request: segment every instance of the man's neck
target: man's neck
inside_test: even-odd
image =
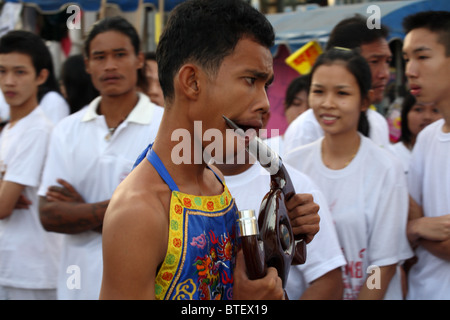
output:
[[[444,101],[444,100],[437,103],[436,102],[436,107],[439,111],[443,117],[445,124],[444,122],[443,131],[445,133],[450,133],[450,97],[449,99]]]
[[[232,176],[240,174],[246,171],[253,166],[253,163],[245,163],[243,164],[215,164],[216,167],[226,176]]]
[[[9,121],[10,127],[13,127],[17,122],[31,113],[38,105],[37,97],[33,97],[35,98],[31,98],[25,102],[23,104],[19,105],[10,106],[10,119]]]
[[[200,151],[194,148],[195,131],[193,122],[185,112],[188,108],[178,108],[179,112],[175,113],[171,108],[165,110],[161,123],[159,131],[152,148],[156,153],[181,191],[185,193],[199,195],[216,195],[223,191],[223,187],[213,175],[212,171],[207,169],[207,164],[203,157],[203,153],[200,146]],[[183,134],[175,138],[171,135],[177,131]],[[199,154],[195,155],[196,151]]]
[[[131,90],[125,94],[114,96],[102,95],[99,105],[97,109],[97,113],[103,115],[109,127],[113,128],[117,127],[120,123],[124,121],[137,104],[139,100],[139,96],[136,90]]]

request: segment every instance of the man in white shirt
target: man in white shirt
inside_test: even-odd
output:
[[[87,38],[85,50],[87,71],[91,74],[94,86],[99,90],[100,96],[92,101],[87,107],[64,119],[55,127],[50,144],[49,152],[39,193],[41,197],[40,208],[41,220],[46,229],[65,234],[63,256],[59,271],[58,288],[58,299],[98,299],[102,277],[102,237],[101,232],[104,214],[110,198],[118,185],[129,173],[136,158],[145,147],[154,140],[162,117],[163,110],[152,103],[146,95],[138,92],[137,85],[145,76],[142,71],[144,60],[143,54],[139,50],[139,37],[133,26],[121,17],[103,19],[95,25]]]
[[[403,48],[403,54],[406,61],[405,73],[408,79],[410,91],[416,98],[418,102],[428,103],[433,102],[444,118],[429,125],[419,133],[413,151],[408,176],[408,184],[410,195],[423,208],[423,216],[410,217],[407,230],[410,242],[416,246],[417,263],[411,267],[408,275],[409,283],[408,299],[450,299],[450,197],[450,168],[449,164],[450,152],[450,86],[447,78],[450,73],[450,12],[441,12],[432,11],[418,13],[405,18],[403,22],[406,33]]]
[[[307,246],[307,258],[305,264],[291,267],[286,287],[287,294],[290,300],[305,299],[312,299],[317,300],[342,298],[342,279],[340,267],[344,266],[346,262],[341,249],[327,203],[322,193],[308,177],[290,166],[286,166],[296,192],[307,198],[312,196],[313,203],[319,204],[320,230],[312,241]],[[257,163],[253,164],[215,164],[224,174],[227,185],[234,196],[237,205],[240,210],[253,209],[257,215],[263,198],[270,189],[270,174]]]
[[[0,122],[2,123],[8,120],[9,118],[9,106],[6,102],[4,98],[3,94],[0,90]]]
[[[38,87],[44,83],[48,75],[48,71],[40,60],[45,55],[51,56],[42,39],[31,33],[23,31],[11,31],[0,40],[0,85],[8,107],[9,119],[0,136],[0,300],[19,299],[56,299],[56,279],[55,275],[60,254],[60,236],[44,230],[39,220],[37,191],[40,182],[50,136],[53,125],[38,104]]]
[[[366,17],[356,16],[342,20],[336,25],[332,31],[327,45],[327,49],[334,47],[342,47],[350,49],[360,48],[360,53],[367,61],[370,67],[372,76],[372,89],[374,93],[372,100],[373,105],[382,101],[386,85],[389,79],[389,66],[392,56],[387,40],[388,31],[383,25],[378,29],[367,29]],[[309,109],[294,120],[289,126],[284,135],[284,150],[292,150],[298,146],[307,144],[314,141],[323,136],[323,131],[317,121],[311,109]],[[386,119],[378,112],[372,108],[369,108],[366,113],[369,126],[369,136],[377,145],[384,146],[389,146],[389,131]]]

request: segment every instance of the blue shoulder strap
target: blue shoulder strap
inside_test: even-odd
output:
[[[147,158],[149,162],[153,165],[162,178],[166,183],[172,191],[179,191],[178,187],[170,175],[160,159],[157,154],[153,151],[152,147],[153,143],[151,143],[138,157],[133,166],[133,170],[144,158]],[[208,166],[207,166],[214,174],[219,181],[223,184],[222,179]]]
[[[172,191],[179,191],[179,190],[176,184],[172,178],[162,162],[159,157],[154,150],[150,148],[146,156],[147,160],[152,164],[157,171],[161,177],[166,183]]]
[[[161,177],[166,183],[172,191],[179,191],[177,186],[158,156],[152,149],[153,143],[151,143],[138,157],[133,166],[133,169],[146,158],[154,167],[157,171]]]

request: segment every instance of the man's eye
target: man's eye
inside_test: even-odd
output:
[[[252,77],[246,77],[246,82],[247,80],[248,84],[252,85],[256,82],[256,78]]]

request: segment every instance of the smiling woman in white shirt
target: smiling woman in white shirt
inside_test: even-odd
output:
[[[408,194],[405,177],[401,165],[390,153],[376,145],[373,141],[358,131],[360,121],[370,104],[370,70],[366,60],[354,51],[337,49],[331,49],[319,57],[311,73],[311,87],[309,97],[309,103],[324,133],[324,137],[310,144],[297,148],[285,155],[284,161],[310,176],[322,191],[327,199],[347,264],[342,270],[344,286],[344,299],[402,299],[401,285],[397,265],[413,255],[406,237],[406,228],[408,209]]]

